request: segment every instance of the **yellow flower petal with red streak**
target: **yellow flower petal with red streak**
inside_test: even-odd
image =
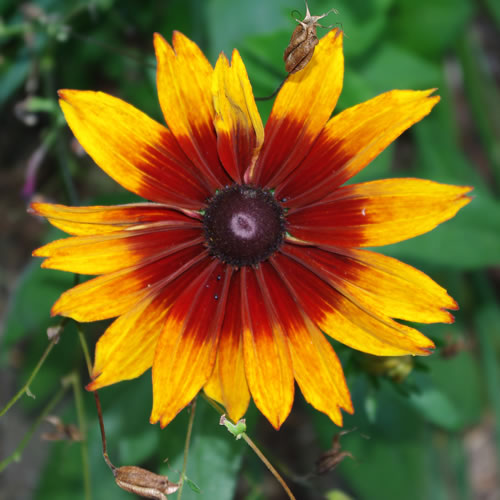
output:
[[[206,186],[198,177],[194,167],[178,146],[173,136],[167,129],[132,106],[121,100],[101,92],[62,90],[58,92],[61,98],[60,104],[68,124],[84,149],[104,171],[125,188],[147,199],[188,209],[197,209],[210,193]]]
[[[208,61],[197,45],[179,32],[174,32],[171,47],[161,35],[155,33],[154,42],[157,60],[157,82],[159,101],[167,124],[185,153],[191,159],[205,179],[212,191],[231,182],[221,165],[217,153],[217,140],[213,123],[215,116],[211,90],[213,77],[213,69]]]
[[[427,323],[441,322],[448,323],[453,322],[453,316],[445,309],[457,309],[457,304],[446,291],[425,274],[412,267],[397,260],[380,254],[363,250],[345,249],[332,249],[328,251],[312,247],[302,248],[287,244],[285,253],[298,259],[312,271],[344,295],[363,305],[366,310],[371,310],[380,315],[416,322]]]
[[[163,227],[174,226],[191,226],[197,222],[176,211],[172,210],[165,206],[154,203],[139,203],[117,206],[98,206],[76,207],[45,203],[31,203],[30,212],[40,216],[46,217],[51,224],[69,234],[78,236],[95,235],[119,232],[128,229],[137,228],[137,226],[149,223],[161,223]]]
[[[207,254],[202,244],[197,244],[152,262],[100,276],[72,288],[61,295],[52,308],[51,314],[67,316],[82,322],[96,321],[115,317],[125,313],[143,299],[197,262]],[[98,303],[96,297],[100,298]]]
[[[328,120],[336,104],[342,88],[343,72],[342,31],[334,29],[321,39],[314,52],[313,58],[303,70],[288,76],[283,86],[277,96],[265,128],[265,140],[254,173],[246,180],[273,189],[294,170],[306,156]]]
[[[324,128],[307,156],[302,163],[276,190],[277,199],[287,198],[289,205],[294,207],[307,205],[321,199],[330,193],[337,187],[344,183],[365,167],[401,134],[412,125],[427,115],[439,100],[439,96],[430,96],[434,89],[422,91],[394,90],[380,95],[370,100],[347,109],[332,118]]]
[[[275,428],[279,429],[291,410],[294,397],[294,378],[291,357],[284,333],[280,325],[272,319],[269,308],[271,300],[269,296],[265,296],[256,276],[257,271],[245,267],[241,269],[241,291],[243,334],[243,342],[246,378],[251,394],[256,405],[263,414]]]
[[[109,273],[134,266],[148,259],[153,260],[203,241],[200,223],[197,227],[185,229],[169,228],[161,231],[157,228],[132,230],[128,232],[111,233],[94,236],[77,236],[54,241],[34,251],[32,255],[48,258],[42,263],[42,267],[78,273],[95,275]]]
[[[241,183],[244,172],[247,168],[251,169],[256,159],[264,140],[264,128],[253,95],[252,90],[245,67],[238,52],[234,49],[230,66],[225,54],[220,55],[215,68],[212,88],[215,110],[215,126],[217,134],[217,143],[219,156],[226,170],[235,182]]]
[[[295,378],[306,400],[317,409],[325,413],[338,425],[342,425],[342,416],[340,408],[353,412],[352,404],[343,373],[342,367],[330,344],[316,326],[307,318],[289,293],[278,273],[267,263],[262,263],[262,274],[270,294],[273,298],[273,306],[275,310],[275,315],[282,325],[289,345]]]
[[[219,372],[222,401],[230,418],[234,421],[239,420],[246,412],[250,399],[250,394],[246,380],[243,347],[243,329],[241,315],[241,272],[234,274],[230,285],[218,351],[218,372]]]
[[[312,321],[320,327],[327,334],[346,345],[355,349],[372,354],[384,356],[396,356],[408,354],[427,355],[434,346],[433,342],[415,329],[399,324],[387,317],[369,310],[365,310],[341,294],[301,264],[284,255],[276,254],[273,259],[273,263],[301,306]]]
[[[382,180],[344,186],[336,190],[330,195],[316,204],[296,210],[291,209],[287,218],[289,223],[289,231],[293,237],[313,244],[350,247],[380,246],[394,243],[423,234],[433,229],[439,224],[455,216],[458,210],[470,202],[471,198],[465,195],[473,188],[465,186],[453,186],[420,179],[402,178]]]
[[[221,381],[219,371],[219,355],[217,355],[214,368],[208,380],[204,386],[203,389],[206,395],[211,399],[217,402],[222,405],[224,404],[222,392]]]
[[[228,286],[231,276],[231,268],[217,261],[207,262],[198,277],[187,284],[173,304],[164,324],[164,329],[157,343],[153,365],[153,407],[150,419],[151,423],[160,422],[162,427],[166,426],[195,396],[206,383],[212,373],[216,357],[220,330],[223,319]]]
[[[147,297],[120,317],[110,326],[99,340],[96,349],[95,362],[92,375],[94,379],[86,388],[90,390],[95,390],[114,383],[137,377],[152,366],[157,343],[164,326],[165,320],[176,298],[192,280],[196,278],[202,268],[199,262],[186,270],[177,274],[165,288],[151,291]],[[205,254],[205,265],[208,260]]]
[[[237,272],[233,276],[229,286],[228,297],[219,343],[217,359],[213,373],[204,388],[206,394],[224,406],[228,416],[234,422],[238,421],[245,413],[251,400],[245,373],[243,349],[241,313],[240,286],[241,273]]]

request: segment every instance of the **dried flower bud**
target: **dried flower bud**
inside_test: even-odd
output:
[[[57,416],[53,415],[49,415],[44,419],[51,424],[55,428],[50,432],[46,432],[41,435],[41,440],[54,441],[68,440],[73,441],[83,441],[83,436],[79,429],[75,425],[71,424],[64,424],[61,419]]]
[[[463,338],[454,339],[451,335],[448,334],[445,339],[445,342],[443,346],[440,351],[441,357],[445,359],[451,359],[457,355],[461,352],[469,349],[469,347]]]
[[[47,330],[47,334],[49,341],[54,341],[55,344],[57,344],[59,340],[60,335],[63,329],[63,325],[59,324],[57,325],[48,327]]]
[[[145,469],[135,466],[123,466],[113,470],[116,483],[119,487],[129,492],[134,493],[142,497],[157,500],[167,500],[167,495],[173,493],[179,489],[180,485],[176,483],[170,482],[166,476],[159,475]]]
[[[332,444],[331,448],[320,456],[316,463],[316,470],[317,474],[321,475],[326,473],[334,469],[344,458],[349,457],[352,459],[354,458],[350,452],[341,450],[340,437],[352,431],[346,430],[338,433],[334,436],[332,440]]]
[[[284,53],[285,68],[288,73],[292,74],[301,70],[306,66],[313,56],[315,46],[319,43],[316,32],[316,27],[325,27],[316,22],[325,17],[332,12],[338,13],[335,8],[319,16],[311,16],[307,2],[306,2],[306,16],[302,21],[296,20],[299,24],[295,29],[293,33],[289,44]]]

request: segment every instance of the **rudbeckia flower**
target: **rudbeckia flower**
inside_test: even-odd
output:
[[[279,428],[293,407],[295,380],[307,401],[341,426],[341,409],[351,413],[353,408],[340,363],[326,335],[360,351],[378,355],[427,355],[435,345],[411,326],[398,323],[395,319],[425,323],[454,321],[447,309],[457,309],[455,301],[425,274],[394,259],[363,249],[398,242],[427,232],[448,219],[471,200],[465,195],[471,189],[417,179],[402,178],[344,185],[405,130],[428,114],[439,99],[429,91],[392,90],[331,117],[343,84],[342,32],[333,29],[321,40],[309,65],[288,77],[277,97],[265,128],[262,124],[243,62],[235,49],[230,63],[222,53],[213,69],[196,44],[176,31],[171,46],[159,35],[155,36],[158,93],[167,128],[126,103],[102,92],[60,90],[62,112],[78,141],[100,167],[126,189],[150,201],[119,206],[72,207],[34,202],[32,210],[72,236],[47,244],[33,253],[44,258],[43,267],[99,276],[62,293],[51,312],[85,322],[116,318],[97,343],[90,391],[137,377],[152,367],[153,405],[150,422],[165,426],[202,390],[224,405],[230,418],[237,421],[245,412],[251,399],[274,427]]]

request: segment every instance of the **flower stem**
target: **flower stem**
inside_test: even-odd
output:
[[[296,500],[295,497],[283,479],[278,472],[268,460],[258,447],[246,433],[242,433],[241,435],[244,440],[260,459],[281,485],[290,499],[292,500]]]
[[[46,348],[39,361],[28,379],[18,392],[0,411],[0,418],[26,393],[30,394],[29,386],[32,382],[54,346],[58,342],[59,336],[67,321],[65,317],[59,325],[60,330],[59,335],[54,336],[49,343]]]
[[[75,322],[80,342],[84,356],[89,376],[92,376],[92,365],[88,347],[83,330],[82,326],[79,322]]]
[[[91,500],[91,489],[90,470],[88,456],[88,443],[86,422],[80,378],[76,371],[70,374],[66,379],[67,382],[73,386],[78,423],[79,429],[82,436],[81,449],[83,472],[85,500]]]
[[[22,453],[25,448],[40,424],[60,400],[66,391],[68,386],[64,384],[49,402],[42,412],[37,418],[28,431],[15,450],[11,455],[0,462],[0,472],[2,472],[11,462],[16,461],[16,462],[20,461]]]
[[[103,457],[106,463],[113,473],[114,475],[117,468],[110,460],[107,450],[107,443],[103,419],[101,402],[97,391],[93,391],[98,417],[101,435]],[[90,377],[92,373],[92,365],[89,353],[88,345],[81,324],[77,321],[76,324],[80,342],[84,355],[89,375]]]
[[[242,433],[238,435],[240,435],[259,458],[263,462],[266,467],[281,485],[288,496],[292,500],[297,500],[277,470],[273,466],[253,441],[246,433]],[[223,408],[217,403],[211,399],[202,392],[201,394],[208,403],[211,406],[221,415],[224,413]]]
[[[180,486],[178,491],[177,500],[181,500],[183,487],[184,485],[184,480],[186,472],[187,466],[188,457],[193,425],[196,407],[196,398],[192,401],[188,426],[184,450],[183,466],[182,468]]]

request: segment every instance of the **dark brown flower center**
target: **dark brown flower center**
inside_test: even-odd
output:
[[[283,209],[270,191],[246,185],[233,185],[217,192],[209,201],[204,214],[204,226],[206,241],[211,253],[225,263],[238,267],[255,265],[271,256],[280,246],[283,240],[285,231],[285,221]]]

